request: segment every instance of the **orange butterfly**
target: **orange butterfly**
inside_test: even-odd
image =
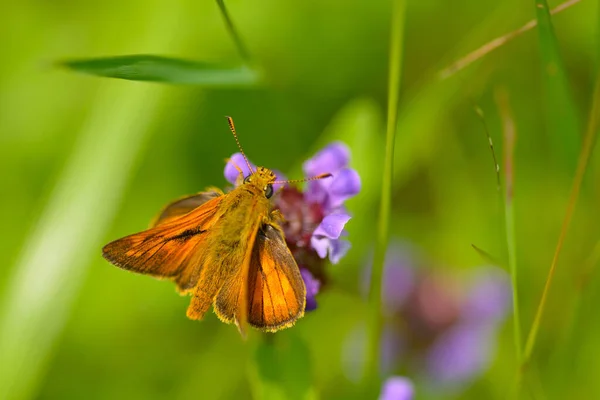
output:
[[[244,178],[242,170],[238,167],[241,184],[227,194],[215,188],[174,201],[164,209],[148,230],[119,239],[104,246],[102,255],[112,264],[127,270],[173,280],[181,294],[193,294],[187,313],[190,319],[202,319],[212,303],[218,318],[227,323],[234,322],[243,336],[247,324],[264,331],[274,332],[291,326],[305,314],[306,289],[297,264],[286,244],[283,232],[278,223],[284,219],[280,212],[272,209],[270,199],[273,194],[273,184],[298,181],[276,181],[276,175],[270,170],[261,166],[253,171],[240,146],[232,119],[227,117],[232,132],[251,173]],[[321,179],[332,175],[324,174],[310,179]]]

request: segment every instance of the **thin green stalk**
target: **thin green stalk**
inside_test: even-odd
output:
[[[512,293],[513,315],[513,335],[517,364],[521,361],[522,354],[521,345],[521,332],[517,280],[516,239],[515,231],[514,204],[514,151],[516,136],[516,130],[509,100],[508,94],[505,90],[501,90],[496,93],[497,102],[502,120],[504,143],[505,199],[504,197],[505,209],[505,226],[508,258],[508,262],[511,278]]]
[[[528,362],[535,346],[538,331],[544,311],[549,290],[551,286],[559,256],[570,224],[580,191],[581,186],[595,140],[595,136],[598,129],[598,120],[600,113],[600,69],[597,73],[588,125],[582,149],[579,158],[576,172],[565,215],[557,244],[551,265],[533,323],[527,339],[522,365],[523,366]]]
[[[519,28],[499,37],[497,37],[475,50],[469,53],[451,65],[445,68],[438,73],[438,77],[442,80],[450,77],[482,58],[494,50],[504,45],[528,31],[536,27],[538,23],[537,18],[529,21]],[[582,0],[568,0],[553,8],[555,9],[550,10],[550,14],[553,15],[565,10],[570,7],[580,2]]]
[[[402,60],[405,5],[405,0],[394,0],[393,4],[390,49],[388,91],[387,125],[386,134],[386,146],[384,163],[377,237],[372,271],[370,283],[369,302],[368,347],[365,366],[365,378],[369,384],[378,383],[379,358],[380,354],[380,340],[382,328],[381,311],[382,295],[382,280],[385,257],[389,238],[389,223],[390,219],[394,161],[394,144],[397,125],[399,94]]]
[[[231,36],[241,56],[244,61],[250,64],[251,62],[251,57],[249,52],[243,41],[237,31],[230,17],[224,2],[224,0],[216,0],[226,25],[227,29]]]

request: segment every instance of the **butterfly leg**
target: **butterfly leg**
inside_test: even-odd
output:
[[[227,163],[231,163],[234,167],[239,173],[238,177],[236,180],[235,186],[239,186],[243,181],[244,179],[244,175],[243,170],[230,158],[225,159],[226,164]]]

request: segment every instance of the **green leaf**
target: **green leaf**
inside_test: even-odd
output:
[[[258,72],[243,65],[233,66],[219,65],[153,55],[126,55],[121,56],[85,59],[68,60],[57,62],[61,66],[79,72],[98,76],[137,81],[146,81],[176,84],[212,86],[232,86],[257,84],[258,80]]]

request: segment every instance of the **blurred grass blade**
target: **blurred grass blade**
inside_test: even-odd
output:
[[[497,189],[499,193],[501,188],[500,173],[500,167],[496,155],[492,138],[489,131],[483,110],[476,104],[472,101],[473,108],[476,114],[480,120],[486,136],[494,164],[494,168],[496,177]]]
[[[516,243],[514,209],[514,152],[516,136],[516,129],[507,91],[501,89],[496,92],[496,99],[501,117],[504,141],[505,198],[505,222],[508,262],[511,277],[513,312],[513,337],[517,363],[520,363],[522,357],[521,346],[521,333],[520,314],[518,297]]]
[[[250,375],[250,380],[252,386],[253,398],[268,400],[282,400],[286,399],[297,400],[309,400],[318,398],[315,391],[311,384],[312,374],[310,352],[307,346],[301,338],[292,333],[284,335],[263,334],[263,339],[259,342],[254,354],[254,361],[251,366]]]
[[[247,48],[236,29],[225,5],[224,0],[217,0],[217,4],[222,15],[227,29],[231,36],[243,60],[250,64],[251,61],[251,57],[249,52]]]
[[[474,244],[471,244],[471,246],[479,255],[483,260],[485,262],[489,264],[497,265],[501,265],[502,264],[498,259],[498,258],[491,255],[490,253],[486,251]]]
[[[536,341],[538,331],[545,308],[547,297],[551,286],[555,271],[565,238],[570,225],[571,221],[579,195],[583,179],[595,141],[595,137],[599,127],[600,109],[600,68],[596,72],[595,83],[591,107],[587,129],[582,149],[579,158],[576,172],[569,198],[559,237],[551,264],[542,294],[533,323],[528,335],[523,360],[523,366],[527,363],[533,351]]]
[[[401,77],[404,33],[404,20],[406,4],[405,0],[395,0],[392,5],[391,36],[389,54],[388,100],[386,140],[378,224],[374,258],[370,282],[369,297],[368,346],[366,357],[365,368],[366,373],[364,378],[370,392],[379,389],[379,368],[380,344],[382,328],[381,312],[382,308],[382,281],[385,257],[389,239],[389,228],[391,216],[391,208],[394,162],[394,149],[398,120],[399,94]]]
[[[252,85],[258,83],[258,76],[257,72],[245,66],[225,66],[153,55],[125,55],[120,56],[84,59],[65,60],[57,63],[61,66],[82,73],[104,77],[138,81],[145,81],[174,84],[212,86],[237,86]]]
[[[568,171],[574,170],[580,145],[580,137],[581,127],[579,119],[569,86],[567,75],[561,57],[558,43],[552,23],[548,5],[546,0],[535,0],[536,16],[538,23],[539,38],[542,66],[542,74],[544,81],[544,90],[546,122],[546,128],[553,158],[560,169]]]
[[[0,327],[0,352],[2,359],[0,370],[0,398],[23,399],[32,396],[49,352],[68,317],[70,308],[82,282],[91,259],[99,259],[101,240],[115,213],[121,193],[129,177],[132,165],[139,152],[159,99],[159,89],[148,85],[128,86],[110,83],[100,92],[100,96],[59,181],[35,229],[24,246],[4,301]]]
[[[494,50],[504,45],[515,38],[537,26],[537,19],[533,19],[528,22],[519,28],[504,35],[496,38],[483,45],[442,70],[438,74],[439,79],[446,79],[472,64],[474,62],[482,58]],[[562,3],[550,11],[551,15],[554,15],[580,2],[582,0],[569,0]]]

